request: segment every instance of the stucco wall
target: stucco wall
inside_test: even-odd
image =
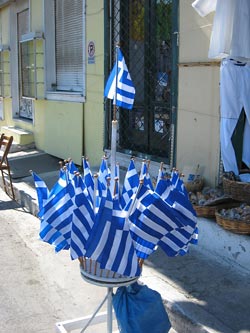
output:
[[[179,46],[179,76],[178,99],[177,147],[177,167],[181,169],[192,166],[200,165],[200,170],[205,178],[206,183],[213,186],[217,184],[218,179],[220,155],[219,134],[219,67],[220,64],[215,62],[207,57],[213,19],[213,15],[211,14],[204,18],[200,17],[196,12],[191,5],[193,0],[180,1],[180,23]]]
[[[39,119],[39,104],[37,110],[36,117],[38,117],[39,126],[36,132],[36,142],[39,142],[44,145],[46,151],[55,156],[66,159],[70,157],[77,164],[81,165],[81,159],[83,148],[83,144],[81,134],[83,131],[83,105],[79,103],[59,102],[49,101],[45,103],[45,106],[41,105],[41,109],[44,107],[42,119]],[[40,141],[44,139],[44,142]]]
[[[89,159],[91,166],[100,165],[100,162],[103,155],[104,137],[105,124],[104,121],[103,96],[104,86],[104,28],[104,15],[103,0],[94,0],[96,1],[86,0],[86,17],[87,21],[86,32],[87,57],[86,72],[86,83],[87,89],[86,102],[84,106],[84,153]],[[95,51],[93,63],[89,63],[88,54],[88,45],[90,41],[94,41]]]

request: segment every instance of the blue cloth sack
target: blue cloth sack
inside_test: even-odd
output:
[[[171,325],[162,301],[161,295],[156,291],[151,289],[146,285],[142,285],[137,282],[127,287],[119,287],[113,297],[113,305],[117,320],[120,333],[165,333],[169,332]]]

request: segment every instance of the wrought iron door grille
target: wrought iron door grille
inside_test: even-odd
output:
[[[171,112],[172,108],[171,95],[172,53],[172,1],[168,0],[114,0],[109,2],[110,7],[108,9],[110,34],[109,35],[110,54],[109,63],[109,71],[112,68],[115,60],[115,53],[116,45],[119,44],[123,54],[136,90],[134,106],[132,110],[121,109],[117,109],[116,113],[116,117],[119,122],[118,131],[118,140],[117,144],[118,150],[136,156],[169,162],[171,145]],[[111,122],[113,113],[113,107],[111,101],[106,101],[107,119],[107,124]],[[106,147],[110,148],[110,132]]]

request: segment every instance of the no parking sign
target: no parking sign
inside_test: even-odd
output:
[[[88,64],[94,64],[95,62],[95,45],[94,41],[89,41],[88,46]]]

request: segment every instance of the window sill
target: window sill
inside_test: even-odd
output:
[[[84,103],[85,101],[85,97],[78,93],[64,92],[53,92],[47,91],[46,94],[46,98],[47,100],[62,101],[66,101]]]

